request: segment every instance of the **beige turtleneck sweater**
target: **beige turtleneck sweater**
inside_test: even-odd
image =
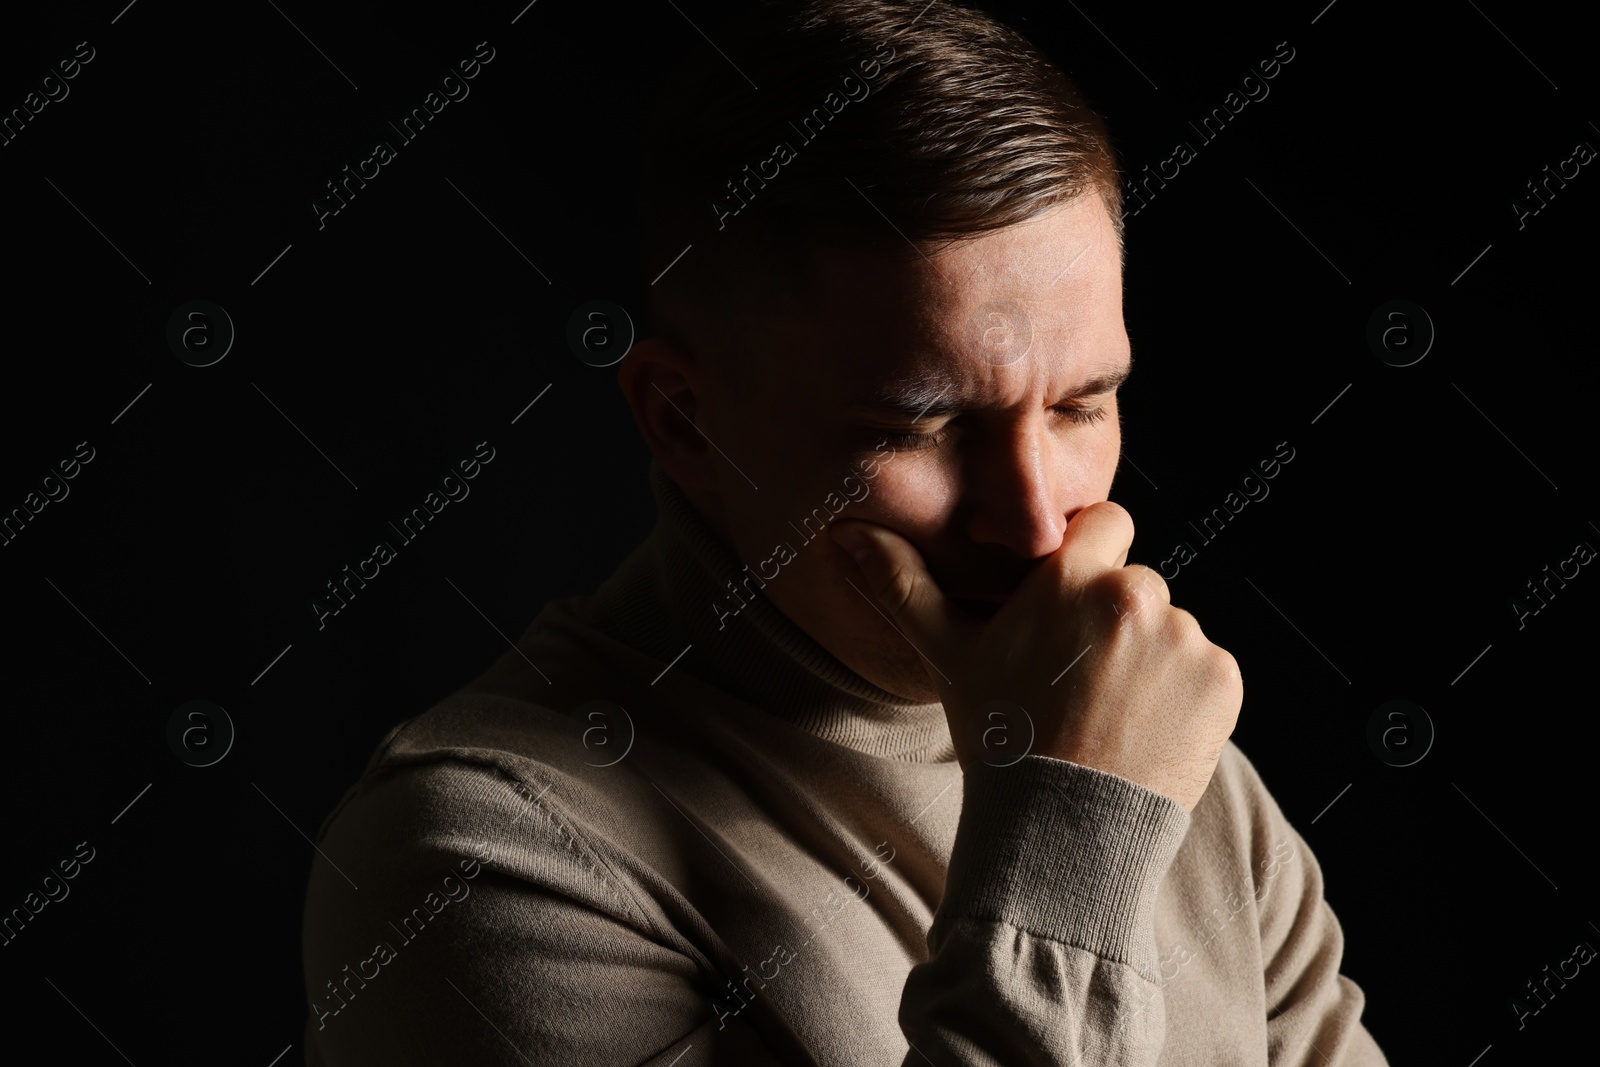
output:
[[[1322,872],[1243,754],[1229,741],[1208,790],[1191,815],[1167,798],[1110,774],[1040,755],[960,772],[940,704],[913,705],[861,679],[760,596],[734,617],[713,608],[742,567],[654,462],[649,473],[661,516],[654,532],[593,595],[551,603],[487,674],[391,731],[318,834],[305,909],[306,1063],[315,1067],[365,1064],[828,1065],[1380,1065],[1386,1060],[1359,1021],[1364,994],[1339,972],[1343,933],[1322,895]]]

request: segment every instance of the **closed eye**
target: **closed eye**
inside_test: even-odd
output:
[[[884,438],[898,451],[918,451],[936,447],[948,439],[950,422],[935,431],[924,433],[905,432],[888,434]],[[1109,416],[1105,404],[1088,409],[1066,405],[1056,406],[1050,410],[1076,425],[1104,420]]]

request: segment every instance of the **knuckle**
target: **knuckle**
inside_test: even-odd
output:
[[[1091,505],[1099,521],[1103,521],[1112,527],[1131,537],[1134,527],[1132,516],[1122,505],[1110,500],[1104,500]]]
[[[1095,594],[1109,609],[1114,619],[1119,621],[1127,619],[1140,613],[1150,595],[1135,573],[1131,572],[1129,567],[1110,569],[1097,576],[1092,584]]]
[[[1107,584],[1106,600],[1118,619],[1125,619],[1136,614],[1140,605],[1140,599],[1136,589],[1121,581]]]
[[[1207,654],[1208,666],[1215,677],[1220,681],[1232,685],[1242,683],[1242,677],[1236,658],[1226,650],[1217,645],[1208,643]]]
[[[1164,602],[1170,603],[1170,589],[1166,581],[1155,569],[1143,564],[1129,564],[1123,569],[1130,573],[1142,595],[1157,597]]]
[[[1243,693],[1242,677],[1237,661],[1233,655],[1216,645],[1209,645],[1206,655],[1206,668],[1213,685],[1227,697],[1230,706],[1236,712],[1242,703]]]
[[[1212,647],[1205,637],[1198,620],[1192,613],[1182,608],[1170,607],[1166,621],[1171,635],[1182,648],[1205,648]]]
[[[1098,501],[1088,506],[1092,510],[1109,518],[1117,518],[1126,519],[1131,522],[1131,517],[1123,506],[1114,501],[1108,500]]]

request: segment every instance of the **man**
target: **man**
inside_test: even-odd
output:
[[[1242,753],[1228,741],[1243,698],[1239,671],[1147,567],[1127,565],[1131,517],[1107,499],[1121,450],[1115,391],[1132,364],[1121,304],[1122,257],[1117,173],[1103,125],[1025,40],[972,9],[891,0],[821,0],[763,7],[726,31],[662,93],[643,174],[644,256],[654,333],[619,364],[619,381],[649,447],[659,526],[594,595],[551,604],[488,673],[391,733],[322,831],[306,902],[307,1063],[882,1064],[1384,1064],[1359,1018],[1364,996],[1339,970],[1343,940],[1314,859]]]

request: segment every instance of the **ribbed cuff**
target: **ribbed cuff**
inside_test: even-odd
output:
[[[965,771],[964,798],[944,894],[936,919],[934,938],[958,918],[996,920],[1134,967],[1148,977],[1158,971],[1153,929],[1156,892],[1188,830],[1189,816],[1176,801],[1117,776],[1055,758],[1029,755],[1004,768],[976,762]]]

